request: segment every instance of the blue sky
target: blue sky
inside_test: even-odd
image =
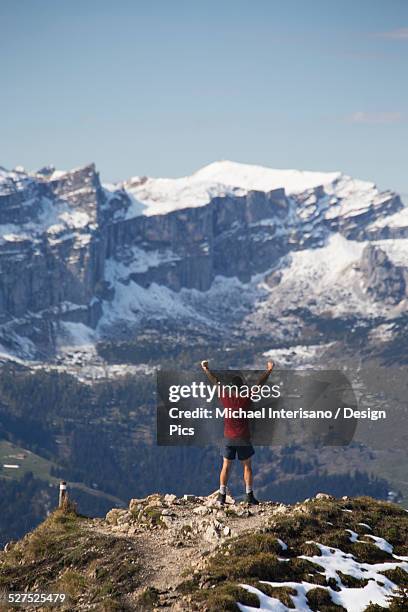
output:
[[[0,0],[0,47],[2,62],[0,81],[0,165],[11,168],[18,163],[31,170],[52,162],[58,168],[72,168],[94,160],[105,181],[125,179],[133,175],[182,176],[214,160],[229,159],[281,168],[340,170],[361,178],[374,180],[382,187],[408,193],[407,153],[408,121],[408,2],[404,0],[307,0],[225,0],[198,2],[173,0],[129,1],[88,0],[63,2],[44,0]]]

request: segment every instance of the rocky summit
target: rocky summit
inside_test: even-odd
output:
[[[7,543],[5,552],[0,553],[0,587],[3,593],[11,591],[65,592],[67,599],[58,609],[75,611],[90,610],[106,611],[159,610],[220,612],[224,610],[247,612],[261,610],[317,612],[380,612],[387,609],[399,612],[408,610],[408,515],[400,506],[366,497],[336,499],[322,492],[315,497],[292,506],[263,501],[256,507],[238,503],[228,496],[226,506],[220,507],[215,500],[215,495],[203,497],[154,494],[142,499],[131,499],[128,509],[111,509],[104,519],[91,519],[78,515],[71,502],[53,512],[39,527],[19,541]]]

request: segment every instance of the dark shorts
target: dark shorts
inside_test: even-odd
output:
[[[253,447],[251,443],[245,444],[246,445],[240,444],[236,445],[229,443],[223,445],[221,449],[221,455],[225,458],[229,460],[234,460],[236,455],[240,461],[249,459],[255,452]]]

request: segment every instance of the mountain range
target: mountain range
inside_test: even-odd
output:
[[[379,190],[373,183],[354,179],[339,172],[304,172],[293,170],[276,170],[226,161],[212,163],[190,176],[178,179],[136,177],[119,184],[103,184],[93,165],[65,172],[49,167],[30,173],[19,167],[10,172],[0,168],[0,340],[2,359],[55,362],[57,357],[68,362],[72,351],[86,355],[86,362],[95,357],[95,345],[101,341],[119,342],[155,329],[217,338],[270,338],[270,346],[284,363],[303,363],[307,355],[315,361],[337,344],[344,345],[344,334],[364,338],[364,350],[374,354],[391,353],[391,360],[401,357],[398,342],[405,327],[408,291],[408,210],[395,192]]]
[[[408,272],[408,210],[398,194],[336,172],[307,172],[271,169],[220,160],[179,180],[136,177],[114,185],[102,182],[93,164],[66,173],[47,166],[36,172],[0,169],[0,481],[0,543],[20,536],[35,525],[52,508],[53,490],[61,477],[68,481],[82,512],[100,516],[115,502],[124,506],[129,498],[167,490],[205,495],[216,487],[219,453],[217,448],[168,448],[155,445],[155,371],[160,368],[198,369],[200,361],[206,357],[215,368],[262,369],[270,358],[277,368],[339,368],[349,376],[361,407],[386,409],[387,420],[359,423],[353,442],[347,447],[305,448],[300,445],[256,449],[255,489],[261,498],[292,503],[323,490],[336,495],[368,495],[405,502],[408,498],[407,462],[406,395]],[[240,474],[233,472],[230,486],[241,492]]]

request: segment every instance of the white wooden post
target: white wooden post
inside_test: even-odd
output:
[[[60,482],[59,491],[59,508],[63,508],[64,503],[68,498],[67,488],[67,484],[65,480]]]

